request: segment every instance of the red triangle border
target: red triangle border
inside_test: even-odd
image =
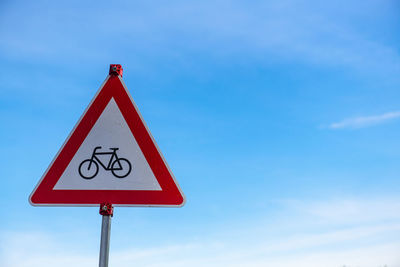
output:
[[[30,203],[35,206],[97,206],[101,203],[107,202],[117,206],[164,206],[179,207],[184,205],[185,201],[185,197],[156,144],[120,76],[113,75],[109,75],[78,122],[32,193],[29,198]],[[55,185],[96,122],[111,99],[114,98],[123,116],[143,153],[159,184],[162,190],[153,191],[147,190],[53,190]]]

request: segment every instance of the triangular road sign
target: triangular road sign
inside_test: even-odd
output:
[[[32,205],[59,206],[97,206],[101,203],[109,203],[115,206],[181,206],[185,203],[185,198],[165,160],[162,155],[119,74],[123,74],[121,68],[120,72],[110,71],[109,75],[91,102],[30,196],[29,200]]]

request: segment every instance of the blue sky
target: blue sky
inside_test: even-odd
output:
[[[116,208],[112,226],[110,266],[319,266],[400,267],[400,166],[400,104],[399,3],[395,1],[333,1],[283,1],[270,3],[259,1],[159,1],[142,3],[138,1],[64,1],[1,1],[0,6],[0,54],[3,70],[0,74],[1,164],[3,216],[0,233],[0,265],[8,267],[53,266],[97,266],[101,217],[96,208],[69,208],[31,207],[27,198],[108,73],[109,63],[123,64],[125,82],[187,198],[187,204],[181,209],[143,208]]]

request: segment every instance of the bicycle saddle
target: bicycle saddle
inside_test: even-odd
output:
[[[120,148],[108,148],[111,150],[115,151],[119,149]]]

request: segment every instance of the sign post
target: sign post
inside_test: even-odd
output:
[[[113,208],[111,204],[107,203],[102,203],[100,206],[100,210],[99,212],[102,216],[101,238],[100,243],[100,244],[99,267],[108,267],[109,251],[110,240],[111,228],[111,218],[113,215]]]
[[[29,197],[29,202],[34,206],[100,206],[100,213],[102,217],[102,223],[99,264],[100,267],[107,267],[108,263],[111,221],[114,206],[157,207],[180,207],[184,205],[185,198],[174,176],[138,110],[122,79],[123,68],[119,64],[111,64],[109,74],[68,137],[37,185]]]

